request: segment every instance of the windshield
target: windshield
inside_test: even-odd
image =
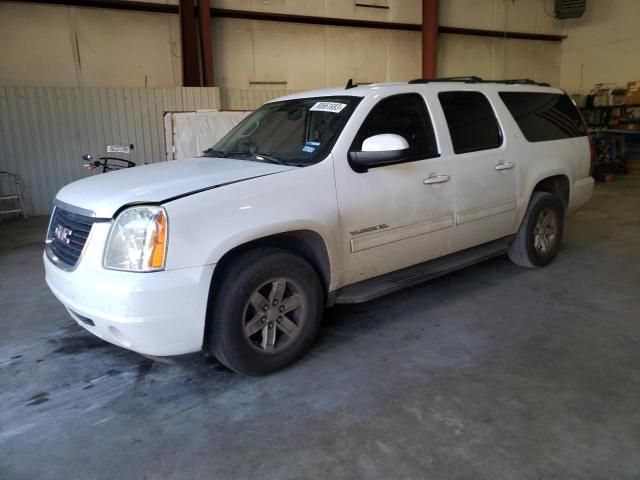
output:
[[[314,164],[324,159],[331,149],[359,101],[359,96],[305,98],[265,104],[249,116],[233,129],[214,146],[204,152],[204,156],[227,157],[292,165],[303,166]]]

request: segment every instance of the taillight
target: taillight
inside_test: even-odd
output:
[[[592,175],[594,170],[596,159],[596,155],[595,144],[592,136],[591,135],[587,138],[589,138],[590,156],[590,173],[588,174]]]

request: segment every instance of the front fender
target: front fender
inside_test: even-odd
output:
[[[169,244],[167,256],[167,269],[215,264],[229,251],[245,243],[268,236],[292,231],[307,230],[317,233],[324,241],[331,267],[331,289],[339,282],[339,269],[334,267],[340,264],[338,242],[339,222],[332,165],[330,157],[319,164],[240,182],[175,200],[165,204],[169,219]]]
[[[324,225],[308,220],[297,220],[299,221],[284,222],[253,229],[240,231],[215,246],[211,251],[208,258],[208,264],[218,263],[225,254],[236,248],[251,242],[276,235],[300,231],[307,231],[315,233],[321,238],[329,258],[330,278],[329,291],[334,290],[337,286],[339,280],[338,276],[339,268],[336,266],[339,265],[338,254],[335,247],[337,240]]]

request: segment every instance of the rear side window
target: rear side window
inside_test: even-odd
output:
[[[362,125],[356,136],[351,150],[360,151],[364,140],[372,136],[380,134],[396,134],[405,138],[409,145],[409,160],[414,160],[437,156],[438,152],[434,131],[425,103],[421,95],[414,93],[390,96],[382,100],[374,106]]]
[[[572,101],[567,95],[561,94],[526,92],[500,92],[499,95],[516,121],[526,139],[531,142],[536,142],[563,139],[587,135],[585,126],[579,113]]]
[[[502,135],[498,122],[491,106],[486,96],[479,92],[465,91],[449,91],[439,93],[439,98],[449,129],[454,151],[457,154],[496,148],[502,144]]]

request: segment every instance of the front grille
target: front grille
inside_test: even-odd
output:
[[[59,207],[55,207],[52,215],[46,240],[46,252],[50,260],[61,268],[68,270],[75,267],[81,255],[86,242],[95,219],[91,217],[69,212]]]

